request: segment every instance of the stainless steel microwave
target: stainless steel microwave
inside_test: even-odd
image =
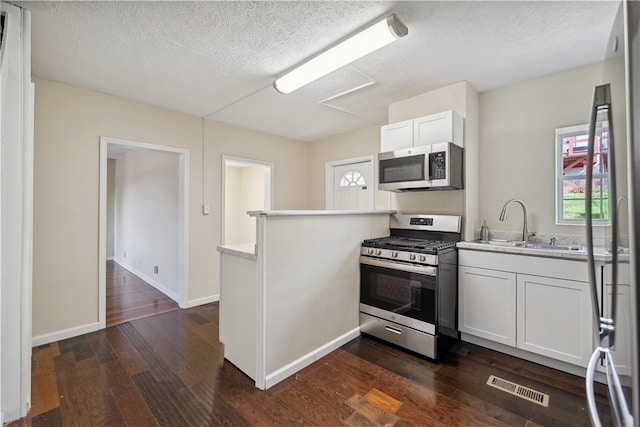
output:
[[[378,170],[379,174],[378,189],[397,192],[407,191],[463,189],[463,148],[453,143],[439,143],[435,144],[404,149],[378,154]]]

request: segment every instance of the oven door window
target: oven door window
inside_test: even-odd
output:
[[[360,299],[361,303],[423,321],[435,325],[436,315],[436,277],[386,268],[361,264]]]

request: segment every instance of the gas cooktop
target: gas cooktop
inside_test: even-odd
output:
[[[433,253],[456,246],[456,243],[442,240],[419,239],[407,237],[388,236],[377,238],[364,240],[361,246],[387,249],[404,250],[408,250],[416,252]]]

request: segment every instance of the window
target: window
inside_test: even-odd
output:
[[[588,125],[581,125],[556,129],[556,223],[581,225],[585,224],[586,177],[587,167],[591,167],[593,175],[592,208],[592,217],[595,224],[607,224],[609,219],[608,212],[609,201],[608,196],[608,131],[606,123],[597,123],[593,162],[590,166],[587,161]]]
[[[366,186],[366,182],[362,174],[355,170],[349,170],[343,175],[340,181],[340,187]]]

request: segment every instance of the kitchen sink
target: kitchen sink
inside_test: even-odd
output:
[[[521,241],[493,240],[487,241],[479,241],[479,243],[487,244],[492,246],[513,247],[534,249],[538,250],[557,251],[563,251],[584,252],[585,250],[584,246],[574,245],[554,245],[535,243],[525,243]]]
[[[585,247],[576,245],[572,246],[555,245],[541,244],[535,244],[529,243],[527,244],[520,245],[520,247],[527,248],[544,250],[568,251],[585,252]]]
[[[495,246],[502,246],[511,247],[522,246],[523,242],[521,241],[516,241],[496,240],[491,240],[487,241],[479,241],[479,243],[487,244]]]

